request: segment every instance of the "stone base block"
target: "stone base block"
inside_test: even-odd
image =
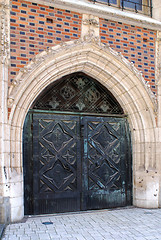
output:
[[[9,223],[10,221],[10,211],[11,213],[10,208],[10,204],[9,197],[0,197],[0,223]]]
[[[134,177],[134,194],[133,205],[138,207],[145,208],[158,208],[159,206],[159,194],[160,190],[159,188],[160,184],[159,179],[160,177],[158,173],[153,171],[139,171],[138,173],[137,171]]]

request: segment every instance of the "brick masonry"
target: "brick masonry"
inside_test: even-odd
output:
[[[126,57],[129,61],[134,63],[135,67],[142,72],[145,79],[150,85],[153,92],[156,93],[155,78],[155,45],[157,32],[155,31],[139,27],[118,22],[109,21],[104,19],[100,19],[100,30],[101,42],[109,45],[115,50],[122,53],[124,57]]]
[[[81,27],[82,15],[78,13],[67,10],[58,9],[48,6],[46,6],[21,0],[12,0],[11,21],[11,65],[9,71],[10,81],[12,81],[20,69],[24,67],[35,55],[51,46],[53,46],[62,42],[80,38],[81,34]],[[155,51],[156,31],[146,29],[139,27],[103,19],[100,19],[100,31],[101,43],[108,44],[115,50],[122,53],[128,60],[133,62],[137,69],[143,72],[144,79],[149,82],[149,83],[153,92],[156,93],[155,78]]]
[[[11,33],[11,65],[9,70],[10,80],[11,82],[17,74],[19,70],[25,66],[35,55],[51,46],[61,43],[63,41],[67,41],[75,39],[79,39],[81,34],[81,20],[82,16],[78,13],[73,12],[66,10],[55,9],[54,7],[40,5],[35,3],[31,3],[26,1],[20,0],[12,0],[11,21]]]

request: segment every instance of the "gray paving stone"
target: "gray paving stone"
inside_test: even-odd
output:
[[[22,236],[18,238],[21,240],[31,240],[31,238],[26,236]]]
[[[39,239],[44,240],[50,240],[51,239],[49,234],[44,234],[46,233],[42,234],[38,234],[39,238]]]
[[[59,214],[49,215],[37,217],[29,217],[25,223],[10,224],[6,228],[2,240],[144,240],[161,240],[161,230],[160,226],[161,220],[161,209],[156,209],[152,210],[133,208],[120,208],[122,209],[96,211],[75,213],[71,214]],[[47,225],[41,224],[46,221],[50,221],[54,223],[51,225]]]

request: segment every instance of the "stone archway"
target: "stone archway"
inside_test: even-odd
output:
[[[156,161],[156,142],[155,129],[156,125],[155,116],[155,100],[153,99],[149,89],[146,85],[142,76],[133,65],[128,62],[124,57],[110,48],[100,44],[99,42],[91,41],[80,41],[68,42],[62,45],[56,46],[48,50],[48,52],[43,52],[37,56],[29,65],[20,72],[11,87],[9,93],[8,106],[11,110],[9,120],[10,136],[10,166],[13,171],[13,176],[11,181],[22,191],[16,192],[16,188],[12,189],[14,193],[14,202],[11,195],[11,220],[14,221],[23,218],[23,185],[22,172],[23,168],[22,163],[22,132],[25,117],[30,107],[33,102],[43,89],[51,83],[68,74],[80,71],[85,73],[94,78],[107,88],[114,96],[120,104],[124,111],[128,116],[130,126],[132,135],[133,155],[134,189],[133,188],[134,196],[133,201],[135,205],[142,207],[158,207],[158,198],[149,197],[149,189],[153,191],[152,187],[147,187],[148,182],[147,177],[152,177],[146,174],[145,169],[155,169]],[[140,181],[140,177],[147,182],[144,186]],[[19,199],[19,204],[15,203],[15,198]],[[153,188],[159,187],[155,185]],[[151,205],[153,201],[153,206]]]
[[[101,84],[94,79],[81,72],[77,72],[67,75],[46,87],[34,102],[29,111],[25,120],[23,135],[24,195],[24,206],[25,214],[29,215],[36,214],[62,212],[67,212],[128,206],[132,204],[132,176],[131,149],[129,128],[126,115],[124,115],[123,110],[117,101]]]

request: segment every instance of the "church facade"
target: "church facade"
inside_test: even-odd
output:
[[[161,4],[159,0],[135,0],[131,1],[121,0],[81,0],[77,1],[67,0],[50,1],[46,0],[11,0],[1,0],[0,5],[1,23],[0,104],[0,222],[13,222],[21,220],[26,215],[45,214],[49,213],[78,211],[127,206],[132,205],[144,208],[159,208],[161,204],[161,169],[160,165],[161,155],[161,48]]]

